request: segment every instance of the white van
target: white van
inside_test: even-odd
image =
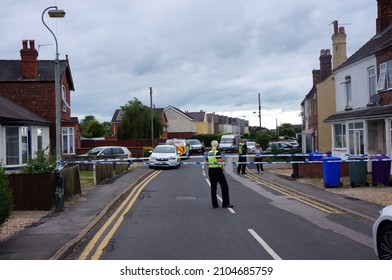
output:
[[[222,135],[222,137],[221,137],[218,149],[221,151],[232,152],[237,152],[238,150],[238,145],[240,141],[240,136],[238,135],[230,134],[228,135]]]

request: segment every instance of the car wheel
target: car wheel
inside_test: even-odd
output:
[[[389,225],[384,226],[381,231],[378,237],[378,243],[377,241],[378,247],[378,254],[380,259],[385,260],[391,260],[392,258],[392,224],[387,224]]]

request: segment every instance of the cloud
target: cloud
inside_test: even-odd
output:
[[[346,25],[348,55],[350,55],[372,37],[375,32],[376,2],[370,4],[368,0],[333,1],[321,3],[310,0],[295,1],[225,0],[173,0],[95,1],[57,0],[57,5],[67,13],[65,18],[56,20],[45,17],[45,21],[54,30],[58,40],[61,60],[68,54],[76,90],[72,95],[72,113],[77,116],[94,115],[101,121],[110,121],[115,110],[136,97],[146,105],[150,104],[149,88],[153,87],[153,101],[156,107],[174,106],[187,111],[228,112],[245,111],[251,113],[258,108],[257,93],[261,92],[262,106],[271,111],[280,110],[297,116],[301,102],[312,86],[311,70],[319,67],[319,49],[331,48],[331,36],[334,29],[329,24],[334,20],[352,25]],[[0,23],[8,28],[0,29],[2,59],[18,59],[22,39],[35,39],[40,48],[39,59],[54,59],[54,39],[41,22],[42,11],[51,4],[43,0],[25,2],[4,0],[0,14]]]

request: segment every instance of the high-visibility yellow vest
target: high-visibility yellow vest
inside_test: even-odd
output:
[[[238,148],[239,154],[242,154],[240,155],[244,154],[243,147],[244,149],[244,143],[239,143],[239,147]]]
[[[209,151],[207,155],[208,158],[209,168],[222,168],[223,166],[223,162],[219,163],[218,164],[218,160],[216,156],[216,155],[218,152],[218,150],[214,150],[216,151]]]

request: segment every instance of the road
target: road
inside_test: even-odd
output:
[[[80,259],[124,260],[216,260],[220,259],[235,260],[271,260],[275,259],[292,260],[376,260],[372,247],[371,230],[371,222],[343,212],[304,199],[290,192],[284,192],[272,184],[258,181],[256,175],[237,175],[232,165],[226,165],[225,172],[229,184],[231,201],[235,208],[212,208],[207,170],[204,165],[184,164],[179,169],[155,170],[143,185],[138,186],[108,223],[100,229],[81,255]]]

